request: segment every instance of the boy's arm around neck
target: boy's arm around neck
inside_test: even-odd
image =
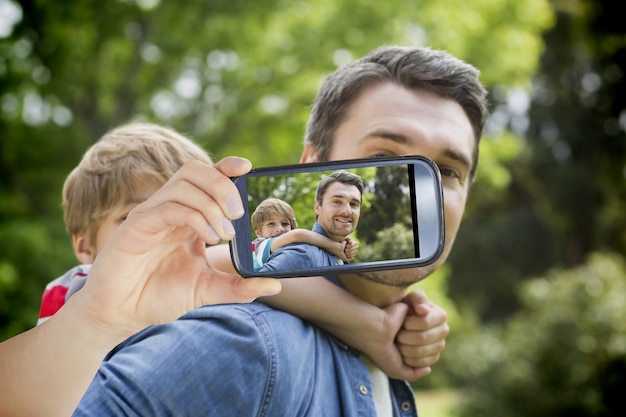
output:
[[[274,238],[271,243],[271,251],[273,252],[286,245],[297,243],[304,243],[317,246],[333,254],[346,262],[348,261],[344,252],[345,246],[345,242],[337,242],[332,240],[327,237],[313,231],[304,229],[293,229],[285,233]]]
[[[401,329],[409,307],[406,303],[399,302],[382,309],[372,305],[354,296],[345,290],[321,277],[281,279],[282,291],[275,296],[259,298],[261,302],[309,321],[336,337],[348,345],[366,354],[376,366],[392,378],[408,380],[415,380],[429,373],[429,368],[415,368],[405,365],[401,354],[394,342],[397,334]],[[207,259],[212,266],[225,272],[235,272],[230,258],[228,245],[217,245],[207,248]]]

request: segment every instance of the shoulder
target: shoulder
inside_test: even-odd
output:
[[[205,333],[210,329],[212,341],[247,335],[262,342],[267,328],[280,328],[277,323],[292,326],[301,326],[301,320],[290,314],[272,308],[260,302],[217,305],[206,306],[193,310],[167,326],[166,331],[187,333],[188,329],[199,329]]]
[[[271,245],[274,238],[265,238],[259,237],[261,238],[256,238],[252,243],[252,251],[256,253],[260,253],[267,252],[267,256],[269,256],[270,252]]]
[[[86,280],[91,265],[79,265],[71,269],[61,276],[50,282],[46,286],[42,298],[37,324],[41,324],[54,314],[64,305],[68,298],[82,287]]]
[[[123,414],[126,406],[141,410],[163,409],[169,415],[248,415],[276,396],[276,379],[293,379],[296,371],[292,366],[279,366],[279,362],[288,363],[290,355],[298,355],[298,349],[292,345],[315,335],[312,326],[289,314],[278,311],[259,303],[207,306],[192,311],[174,322],[148,328],[119,345],[106,358],[81,404],[83,410],[99,408]]]
[[[118,348],[123,350],[128,346],[139,346],[145,344],[159,344],[167,349],[172,348],[172,354],[177,356],[179,347],[186,351],[190,351],[206,345],[209,340],[211,345],[230,344],[227,355],[232,355],[233,351],[232,343],[254,344],[253,348],[261,353],[265,348],[266,329],[275,327],[276,321],[285,324],[296,325],[300,320],[293,316],[271,308],[261,303],[256,302],[247,304],[232,304],[205,306],[191,311],[177,320],[167,324],[151,327],[130,338]],[[183,340],[185,346],[179,346]],[[250,345],[245,350],[250,351]]]
[[[262,237],[258,237],[256,238],[252,241],[252,245],[256,245],[266,240],[267,239]]]

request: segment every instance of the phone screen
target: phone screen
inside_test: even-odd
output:
[[[440,176],[437,167],[425,157],[413,156],[354,160],[260,168],[234,180],[240,192],[247,213],[234,223],[237,237],[231,242],[231,254],[236,270],[244,276],[294,277],[403,268],[425,265],[437,259],[443,246],[443,217]]]

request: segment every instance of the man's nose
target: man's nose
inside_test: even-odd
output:
[[[349,203],[344,203],[346,204],[342,204],[339,210],[341,214],[344,214],[351,215],[352,213],[351,207]]]

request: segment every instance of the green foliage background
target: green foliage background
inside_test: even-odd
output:
[[[515,388],[534,394],[523,398],[530,408],[562,373],[564,365],[546,366],[552,356],[582,361],[586,370],[574,378],[563,378],[557,390],[575,398],[588,398],[585,415],[609,415],[600,405],[611,390],[606,383],[623,363],[623,350],[594,354],[607,333],[623,339],[626,331],[613,320],[604,321],[605,333],[589,333],[561,293],[584,287],[575,276],[610,276],[616,289],[624,279],[623,259],[626,249],[626,34],[614,2],[607,0],[400,0],[386,1],[350,0],[254,1],[190,0],[183,3],[160,0],[0,1],[0,126],[0,341],[34,325],[43,286],[76,263],[63,227],[60,197],[63,180],[87,148],[107,130],[133,119],[166,124],[194,138],[217,159],[232,154],[248,157],[257,166],[298,162],[309,107],[322,78],[336,67],[384,44],[428,45],[448,51],[480,68],[490,94],[492,115],[481,145],[481,163],[458,239],[447,266],[420,285],[449,312],[452,332],[441,363],[417,387],[470,384],[481,390],[470,410],[502,410],[516,407],[520,400],[506,389]],[[471,349],[470,335],[494,348],[509,352],[477,367],[480,349]],[[582,290],[580,302],[590,311],[597,311],[607,300]],[[580,344],[568,344],[561,330],[583,337],[588,354],[579,356]],[[528,294],[536,276],[546,291],[536,304]],[[511,348],[540,336],[542,345],[524,353]],[[563,311],[574,317],[561,327],[546,319]],[[571,387],[587,386],[586,395]],[[624,309],[617,301],[606,308]],[[563,408],[575,403],[562,400]]]
[[[466,332],[463,338],[454,344],[451,365],[458,369],[457,375],[467,387],[460,416],[495,415],[504,417],[535,416],[621,416],[626,409],[623,403],[623,389],[626,385],[626,310],[623,303],[626,298],[626,267],[623,257],[596,253],[585,266],[570,271],[552,270],[544,277],[525,282],[520,293],[524,309],[506,322],[481,331]]]

